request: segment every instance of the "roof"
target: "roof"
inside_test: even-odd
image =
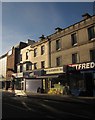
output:
[[[0,57],[0,59],[1,59],[7,56],[7,53],[6,53]]]
[[[61,31],[63,31],[68,28],[70,28],[70,27],[80,23],[90,18],[95,17],[95,15],[91,16],[87,13],[86,13],[83,15],[82,16],[88,15],[90,16],[86,19],[82,19],[82,20],[71,25],[67,27],[62,29],[61,27]],[[57,33],[55,32],[51,34],[46,37],[51,37],[55,34]],[[58,26],[57,28],[59,28]]]

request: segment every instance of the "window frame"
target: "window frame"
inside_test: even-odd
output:
[[[23,64],[23,71],[26,71],[26,64]]]
[[[61,66],[61,61],[62,63],[61,59],[61,56],[60,56],[56,58],[56,65],[57,67]]]
[[[60,50],[61,48],[61,39],[57,39],[56,42],[56,50]]]
[[[42,56],[45,52],[45,45],[42,45],[41,48],[41,54]]]
[[[34,69],[37,69],[37,63],[38,62],[34,63]]]
[[[37,48],[35,48],[34,51],[34,57],[38,56],[37,55]]]
[[[45,68],[45,61],[41,61],[41,68]],[[44,63],[44,64],[43,65],[43,63]]]
[[[95,49],[91,49],[93,50],[90,50],[90,61],[95,61]]]
[[[23,66],[21,64],[20,66],[20,72],[24,71],[23,70]]]
[[[20,70],[20,65],[18,65],[17,67],[17,71],[19,74]]]
[[[73,53],[72,56],[72,64],[75,64],[79,62],[79,54],[77,53]]]
[[[22,61],[22,54],[20,54],[20,61]]]
[[[91,26],[87,29],[88,33],[88,39],[89,41],[93,39],[94,37],[95,39],[95,26]],[[93,29],[93,30],[92,31],[92,29]]]
[[[72,35],[71,33],[71,40],[72,46],[78,45],[77,44],[77,33],[73,33]]]
[[[26,60],[30,59],[29,58],[29,52],[26,52]]]

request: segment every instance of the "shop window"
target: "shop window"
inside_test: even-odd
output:
[[[71,35],[72,45],[73,46],[77,45],[77,37],[76,33],[75,33]]]
[[[91,61],[95,61],[95,48],[94,50],[90,50],[90,59]]]
[[[34,63],[34,69],[37,69],[37,63]]]
[[[57,57],[56,60],[56,66],[61,66],[61,57]]]
[[[43,46],[45,45],[41,46],[41,54],[42,56],[45,52],[45,46]]]
[[[94,38],[95,38],[95,27],[93,25],[92,27],[88,28],[88,39],[91,40]]]
[[[41,61],[41,68],[45,68],[45,61]]]
[[[61,48],[61,43],[60,39],[58,40],[56,40],[56,50],[60,50]]]
[[[37,55],[37,48],[35,48],[34,51],[34,57],[38,56]]]
[[[79,58],[77,53],[73,54],[72,55],[72,64],[78,63],[79,62]]]

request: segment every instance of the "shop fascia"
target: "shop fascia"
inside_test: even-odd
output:
[[[92,69],[95,68],[95,62],[87,62],[83,63],[73,64],[71,64],[67,66],[74,67],[75,67],[77,71],[78,70],[88,69]]]
[[[20,73],[11,74],[16,78],[25,78],[34,77],[34,74],[30,72],[22,72]]]
[[[46,74],[53,74],[64,73],[63,68],[64,67],[53,67],[55,68],[50,68],[44,69],[46,72]]]

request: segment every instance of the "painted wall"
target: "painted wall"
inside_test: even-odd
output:
[[[2,77],[6,78],[6,69],[7,57],[3,57],[5,58],[1,58],[0,61],[0,76],[4,76]]]

